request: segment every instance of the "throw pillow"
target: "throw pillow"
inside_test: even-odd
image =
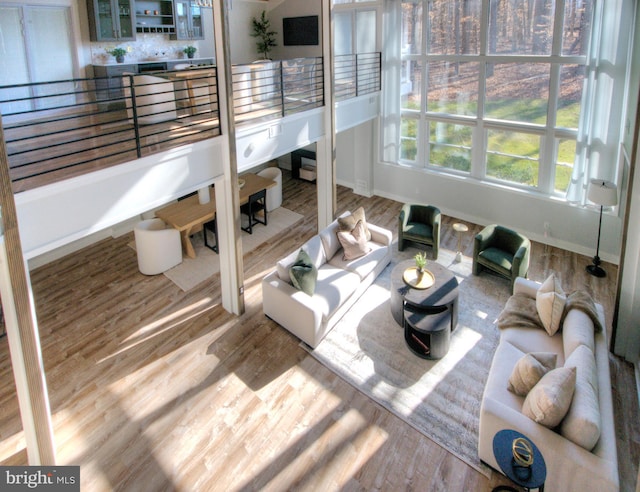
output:
[[[557,355],[549,352],[537,352],[526,354],[518,360],[509,379],[508,386],[508,390],[520,396],[526,396],[545,374],[554,369],[556,365]]]
[[[295,261],[289,271],[293,285],[299,290],[300,290],[311,296],[313,295],[315,291],[318,272],[316,267],[311,260],[307,252],[301,249]]]
[[[598,383],[595,358],[593,353],[586,345],[579,345],[566,360],[565,367],[576,367],[576,385],[573,399],[567,414],[560,425],[560,433],[565,437],[580,446],[590,451],[594,448],[600,438],[601,430],[601,418],[598,394]]]
[[[566,302],[566,296],[561,286],[559,281],[552,273],[543,283],[538,290],[536,297],[536,305],[538,312],[540,318],[546,331],[551,337],[558,331]]]
[[[561,367],[553,370],[544,375],[529,393],[525,399],[522,409],[522,413],[536,422],[549,428],[554,428],[558,426],[567,413],[571,404],[576,384],[576,367]]]
[[[594,324],[586,313],[578,309],[571,309],[565,316],[563,323],[562,333],[565,360],[569,357],[578,346],[585,346],[594,352],[595,348],[595,343]]]
[[[365,227],[362,221],[359,220],[351,232],[343,231],[338,231],[337,235],[344,251],[343,256],[343,260],[352,260],[363,256],[371,250],[371,249],[366,239]]]
[[[371,234],[367,226],[365,215],[363,207],[360,207],[350,215],[337,218],[338,222],[340,231],[344,231],[351,232],[355,227],[358,221],[362,222],[364,226],[365,234],[367,241],[371,240]]]

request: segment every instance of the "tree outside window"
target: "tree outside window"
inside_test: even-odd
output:
[[[591,35],[593,0],[567,0],[563,3],[552,0],[529,0],[520,2],[493,0],[408,0],[402,2],[401,59],[401,163],[449,172],[465,173],[551,194],[560,194],[566,191],[576,156],[576,147],[586,71],[586,55]],[[481,23],[483,5],[488,6],[487,23]],[[482,152],[472,152],[473,145],[482,147]]]

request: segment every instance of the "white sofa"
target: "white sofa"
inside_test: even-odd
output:
[[[351,261],[343,260],[343,249],[337,237],[339,226],[336,220],[286,257],[278,262],[275,269],[262,280],[263,304],[264,313],[310,346],[315,347],[326,335],[390,262],[392,233],[386,229],[367,223],[372,238],[368,243],[372,251],[361,257]],[[307,252],[318,270],[318,276],[314,294],[310,296],[293,286],[289,273],[289,267],[294,263],[301,247]]]
[[[597,490],[601,492],[619,490],[615,429],[606,334],[596,329],[592,341],[575,338],[576,329],[582,333],[594,333],[594,324],[591,318],[581,311],[573,309],[566,314],[562,328],[551,337],[544,329],[524,327],[503,327],[500,331],[500,341],[495,353],[483,396],[480,413],[478,452],[480,459],[496,470],[500,470],[493,452],[493,439],[497,432],[503,429],[513,429],[525,435],[538,447],[546,463],[547,471],[545,486],[548,490],[574,491]],[[595,358],[595,373],[594,378],[597,382],[597,397],[600,415],[600,436],[592,450],[588,450],[565,437],[564,421],[554,430],[537,423],[522,413],[525,397],[516,395],[507,389],[509,379],[517,362],[528,352],[552,352],[557,354],[556,368],[563,366],[567,357],[580,345],[592,345]],[[521,293],[535,299],[539,284],[519,277],[514,286],[514,294]],[[604,317],[602,306],[596,304],[598,318],[604,327]],[[577,388],[572,401],[576,400]]]

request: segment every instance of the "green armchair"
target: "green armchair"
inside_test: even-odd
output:
[[[483,269],[488,269],[510,280],[512,288],[517,277],[527,277],[530,259],[531,244],[529,239],[518,233],[505,227],[493,224],[486,227],[475,236],[473,256],[473,274],[478,276]]]
[[[440,238],[441,212],[437,207],[427,205],[405,204],[402,209],[399,216],[398,237],[398,247],[399,251],[403,251],[408,241],[421,244],[427,245],[432,247],[433,259],[437,259],[439,250]]]

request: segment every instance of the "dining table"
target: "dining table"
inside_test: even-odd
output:
[[[208,203],[201,204],[197,193],[175,202],[155,211],[155,215],[180,232],[184,255],[190,258],[195,258],[196,254],[191,239],[191,235],[201,230],[204,224],[214,219],[216,214],[215,186],[208,187],[210,198]],[[251,195],[275,186],[276,182],[253,173],[246,173],[239,176],[239,205],[247,204]]]

